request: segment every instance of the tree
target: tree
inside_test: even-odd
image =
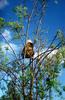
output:
[[[43,20],[45,13],[47,4],[47,0],[36,0],[30,1],[28,1],[32,3],[32,9],[29,9],[28,11],[28,7],[24,5],[20,5],[15,7],[13,10],[16,15],[16,16],[18,19],[16,22],[12,21],[7,22],[2,18],[0,18],[0,34],[3,38],[8,46],[7,48],[6,46],[6,51],[7,51],[11,50],[13,54],[14,58],[14,60],[11,60],[9,63],[9,59],[6,55],[6,58],[5,55],[2,49],[2,45],[0,45],[0,71],[2,79],[1,80],[1,84],[3,79],[7,87],[6,91],[7,89],[6,96],[2,96],[1,100],[7,100],[7,98],[10,100],[19,100],[20,98],[20,97],[24,100],[38,100],[38,98],[42,100],[44,99],[49,100],[47,99],[51,100],[52,98],[52,91],[55,90],[59,93],[60,97],[62,94],[61,89],[62,91],[62,87],[59,83],[57,79],[57,78],[59,74],[61,69],[62,69],[60,65],[62,60],[64,60],[65,56],[65,40],[63,34],[64,33],[60,30],[58,30],[55,36],[50,44],[44,52],[44,46],[46,46],[44,42],[42,37],[44,37],[44,31],[42,26],[44,22]],[[37,52],[37,54],[30,63],[26,64],[26,63],[25,59],[22,59],[19,50],[19,54],[16,54],[15,51],[7,40],[2,33],[2,32],[5,28],[9,28],[13,33],[12,40],[10,41],[14,41],[19,42],[19,41],[24,39],[25,40],[21,42],[22,47],[24,42],[24,46],[25,45],[27,40],[31,38],[31,35],[29,35],[29,30],[30,28],[31,29],[32,36],[33,37],[34,35],[33,41],[35,44],[35,48],[36,48],[35,52]],[[54,41],[58,41],[58,44],[55,44]],[[6,77],[2,77],[2,72],[4,72],[3,76],[7,76]],[[32,29],[31,26],[33,26]],[[26,23],[26,27],[25,25]],[[59,88],[60,86],[60,90]],[[46,41],[46,38],[45,39]],[[64,87],[63,88],[64,90]],[[4,98],[6,99],[3,99]]]

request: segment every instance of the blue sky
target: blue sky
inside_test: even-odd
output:
[[[61,28],[64,33],[65,29],[65,0],[50,0],[50,2],[48,2],[46,12],[44,19],[44,23],[43,28],[47,30],[48,30],[49,34],[46,35],[49,37],[49,40],[52,36],[53,38],[54,33],[55,35],[56,30],[60,28],[60,30]],[[16,20],[16,18],[13,12],[12,13],[12,8],[19,4],[22,4],[20,3],[24,0],[13,0],[15,1],[11,0],[6,1],[8,0],[1,0],[0,3],[1,1],[5,1],[8,3],[4,3],[2,4],[1,2],[1,6],[2,5],[4,6],[0,8],[0,17],[4,17],[7,21],[11,19],[11,16],[13,20]],[[27,3],[27,7],[28,5],[30,10],[31,7],[31,3],[30,5],[28,1]]]
[[[51,2],[48,2],[47,7],[45,14],[44,21],[44,25],[42,27],[45,31],[44,35],[47,36],[48,40],[48,42],[49,44],[55,34],[57,30],[57,29],[61,29],[64,33],[64,37],[65,35],[65,0],[48,0]],[[14,7],[19,4],[21,4],[22,1],[25,1],[23,0],[0,0],[0,17],[2,17],[6,19],[6,21],[9,21],[11,17],[13,20],[14,21],[16,21],[16,17],[12,11],[11,11],[13,7]],[[61,79],[59,78],[62,83],[65,84],[65,80],[64,77],[65,73],[64,75],[65,70],[61,72],[63,73],[62,74]],[[28,5],[29,9],[31,9],[31,5],[28,1],[27,3],[27,7]],[[12,38],[11,37],[11,32],[8,31],[7,34],[8,32],[9,38],[8,39]],[[11,45],[15,46],[13,47],[18,46],[12,43],[11,44]],[[6,43],[3,43],[3,47],[5,44]],[[31,28],[29,31],[31,32]],[[4,32],[7,31],[6,29]]]

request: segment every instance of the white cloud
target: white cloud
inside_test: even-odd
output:
[[[6,29],[5,29],[3,33],[2,33],[5,38],[5,39],[10,40],[11,38],[10,31]]]
[[[39,55],[47,50],[47,48],[45,48],[42,50],[38,52],[40,53],[36,52],[35,53],[33,57],[34,58],[35,58]]]
[[[60,64],[62,64],[60,65],[64,64],[64,60],[63,58]]]
[[[15,53],[18,54],[19,49],[18,46],[12,43],[10,43],[9,45],[5,43],[1,43],[2,46],[2,50],[6,56],[7,55],[8,57],[12,59],[13,57],[15,57],[14,53],[13,52],[12,49],[14,50]],[[11,49],[10,46],[13,48]],[[9,46],[9,45],[11,45]]]
[[[4,57],[8,57],[9,60],[7,61],[10,62],[13,61],[14,59],[16,59],[16,56],[17,56],[17,59],[19,56],[18,56],[19,55],[19,51],[20,51],[20,46],[13,43],[9,43],[9,45],[3,42],[3,43],[1,43],[1,47],[3,52],[4,52]],[[12,49],[10,47],[11,46],[13,49],[15,53],[15,54],[13,53]],[[9,46],[9,45],[11,45]],[[16,56],[15,55],[16,54]],[[7,49],[7,50],[6,50]],[[3,60],[4,60],[4,59]]]
[[[53,50],[48,56],[48,58],[52,58],[53,56],[57,54],[58,50],[56,49],[57,50]]]
[[[42,53],[43,53],[48,49],[46,48],[44,49],[38,53],[39,52],[35,52],[33,59],[34,58],[35,58]],[[48,56],[48,58],[52,58],[52,56],[57,55],[55,54],[59,51],[56,49],[52,51]],[[49,50],[52,50],[50,49],[49,48],[48,52],[44,53],[46,54],[50,52]]]
[[[11,43],[8,45],[8,44],[5,43],[1,43],[2,46],[2,49],[4,51],[5,54],[6,52],[11,53],[12,52],[12,49],[10,47],[11,46],[13,49],[16,52],[18,48],[18,46],[13,43]],[[8,50],[5,49],[8,48]],[[9,45],[11,45],[9,46]]]
[[[9,61],[15,60],[14,59],[17,59],[15,58],[15,54],[17,55],[19,51],[19,49],[18,46],[15,44],[14,43],[10,43],[10,46],[7,44],[6,43],[1,43],[2,46],[2,50],[3,51],[5,56],[7,56],[9,58]],[[10,47],[11,46],[13,49],[15,53],[15,54],[13,53],[12,49]],[[7,48],[8,48],[8,49]],[[7,49],[7,50],[6,50]]]
[[[0,0],[0,9],[4,8],[7,4],[8,6],[8,1],[6,0]]]
[[[58,4],[58,0],[54,0],[54,3],[57,4]]]

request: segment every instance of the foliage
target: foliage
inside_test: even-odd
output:
[[[4,25],[4,19],[0,17],[0,27],[1,29]]]
[[[65,91],[65,86],[62,86],[59,82],[57,78],[58,78],[59,74],[60,73],[62,69],[61,62],[64,61],[65,61],[65,39],[63,35],[63,32],[60,30],[57,31],[56,35],[50,44],[50,45],[44,53],[43,49],[44,51],[44,45],[43,47],[44,42],[42,37],[44,37],[44,32],[42,28],[43,23],[42,19],[43,21],[44,14],[46,7],[46,0],[33,0],[34,7],[33,8],[31,12],[33,13],[30,13],[30,12],[26,6],[22,6],[22,5],[17,6],[12,10],[15,12],[16,16],[18,19],[17,21],[7,22],[2,18],[0,18],[0,29],[4,28],[2,29],[9,28],[13,33],[12,38],[12,42],[19,42],[21,40],[23,40],[23,41],[21,41],[21,45],[23,45],[23,42],[25,43],[24,39],[27,40],[29,38],[31,38],[28,33],[32,22],[32,27],[34,24],[35,28],[31,28],[35,31],[32,33],[32,37],[34,36],[33,40],[36,48],[35,52],[37,51],[38,54],[36,58],[33,58],[33,61],[31,61],[27,63],[25,59],[22,59],[21,55],[20,55],[16,54],[14,49],[10,45],[10,44],[5,38],[0,31],[2,37],[3,36],[4,38],[6,43],[7,43],[15,57],[14,60],[10,60],[13,58],[10,57],[10,59],[9,58],[7,54],[5,54],[2,48],[2,45],[0,45],[0,68],[1,80],[0,79],[1,84],[4,83],[6,88],[5,95],[4,94],[1,98],[1,100],[20,100],[22,97],[22,100],[38,100],[38,97],[40,100],[44,99],[48,99],[47,100],[52,98],[52,93],[54,90],[61,96],[63,91]],[[9,50],[9,48],[7,47],[5,49],[7,53]],[[57,40],[58,44],[54,43],[55,40],[56,42]],[[25,23],[27,26],[27,27],[23,24]],[[52,52],[57,52],[53,54],[52,53]],[[26,24],[25,21],[25,20],[27,20]],[[41,32],[41,31],[43,31],[42,35]],[[19,53],[20,54],[20,51],[18,51]],[[10,54],[9,56],[11,56],[11,53]],[[3,88],[0,89],[3,90]],[[3,83],[2,80],[4,81]],[[36,25],[35,23],[36,21]],[[39,12],[41,13],[38,13]],[[24,36],[26,37],[23,37]],[[54,51],[55,50],[57,51]]]

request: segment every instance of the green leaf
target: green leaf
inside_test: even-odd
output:
[[[16,39],[20,39],[21,38],[20,34],[15,34],[13,38]]]
[[[5,50],[9,50],[9,47],[5,47]]]
[[[3,28],[5,24],[4,20],[1,16],[0,18],[0,28]]]
[[[65,86],[63,86],[63,90],[65,93]]]

